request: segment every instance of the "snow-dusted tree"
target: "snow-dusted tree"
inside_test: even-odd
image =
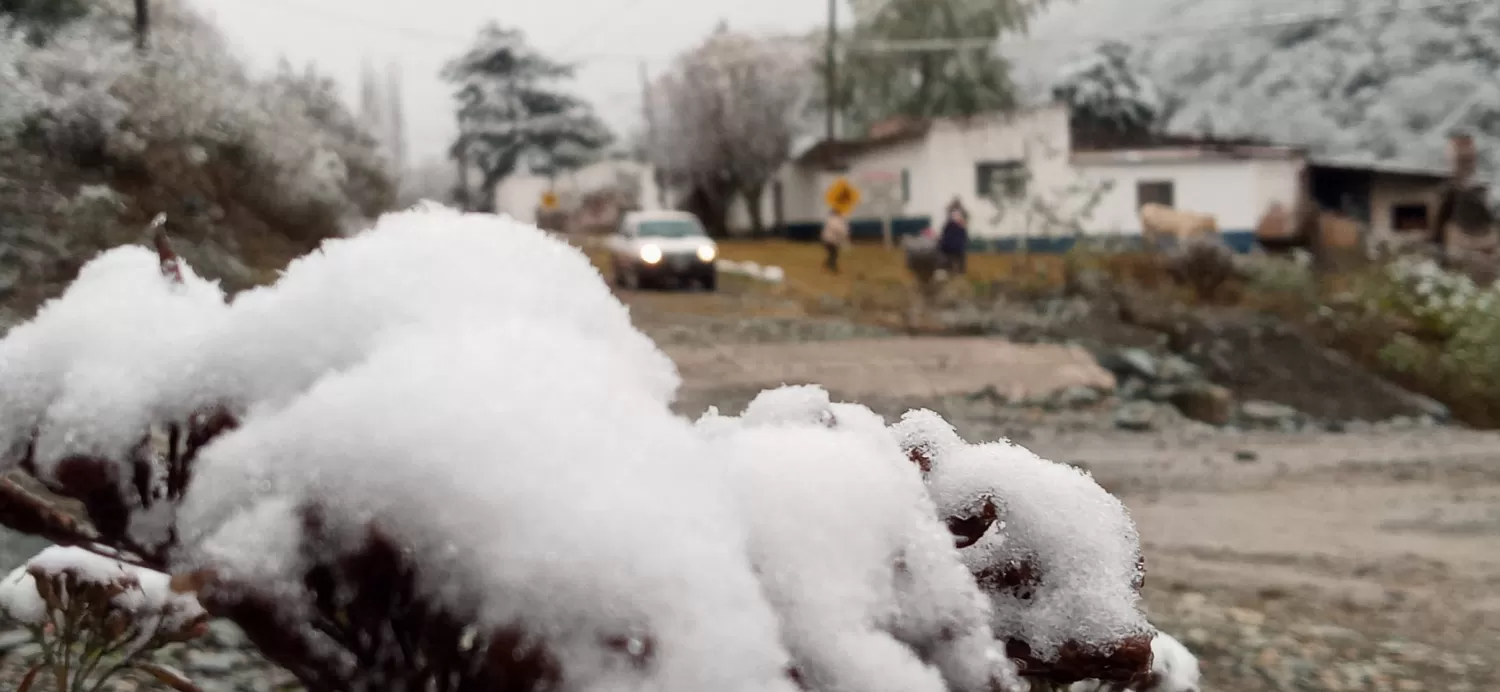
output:
[[[1317,152],[1345,157],[1446,168],[1446,137],[1454,127],[1472,131],[1481,157],[1481,178],[1500,182],[1500,66],[1500,4],[1479,2],[1401,6],[1349,0],[1322,5],[1325,20],[1255,29],[1209,41],[1195,34],[1156,42],[1150,57],[1151,74],[1162,89],[1182,96],[1183,106],[1168,123],[1172,130],[1252,135],[1311,147]]]
[[[692,190],[706,225],[714,233],[724,233],[728,208],[736,194],[745,201],[755,232],[764,231],[760,200],[775,172],[788,160],[794,138],[799,134],[812,80],[807,78],[805,58],[787,41],[734,32],[722,25],[706,41],[678,58],[671,72],[659,80],[653,91],[661,106],[655,139],[647,144],[651,159],[669,181]]]
[[[1048,3],[1044,0],[868,0],[855,4],[855,27],[839,39],[853,48],[841,51],[835,70],[839,113],[858,130],[892,116],[931,117],[960,116],[1007,109],[1017,103],[1007,64],[994,46],[974,45],[893,50],[880,46],[883,41],[924,40],[982,41],[1025,30],[1028,19]],[[825,59],[820,55],[817,73],[826,76]],[[826,88],[817,93],[819,108],[826,99]]]
[[[1152,131],[1164,107],[1163,100],[1153,81],[1142,72],[1134,62],[1130,45],[1119,42],[1105,42],[1091,54],[1063,68],[1051,88],[1053,98],[1071,107],[1074,126],[1092,134],[1127,136]]]
[[[283,143],[263,142],[264,150],[277,152],[289,162],[282,170],[297,171],[332,188],[316,199],[325,204],[331,200],[343,200],[333,208],[339,213],[371,218],[390,208],[394,200],[394,166],[376,137],[342,101],[338,84],[309,66],[299,73],[284,62],[275,74],[260,86],[267,109],[281,114],[280,126],[266,130],[272,137],[283,137]]]
[[[481,29],[472,47],[445,67],[442,76],[455,86],[459,134],[450,151],[454,158],[466,160],[481,173],[475,205],[481,211],[493,211],[495,185],[519,168],[546,175],[582,166],[612,141],[612,135],[585,101],[560,89],[558,83],[573,76],[573,68],[542,55],[527,43],[522,32],[492,23]]]

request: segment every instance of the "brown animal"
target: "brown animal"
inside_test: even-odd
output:
[[[1256,229],[1256,240],[1265,248],[1272,251],[1302,248],[1316,255],[1328,252],[1347,253],[1361,248],[1361,228],[1359,222],[1349,216],[1335,212],[1319,211],[1305,199],[1293,211],[1280,202],[1273,203],[1261,218]]]
[[[1209,214],[1179,210],[1162,204],[1149,203],[1142,206],[1139,211],[1143,229],[1143,238],[1149,248],[1159,248],[1164,240],[1170,238],[1180,245],[1197,240],[1206,240],[1217,236],[1219,230],[1215,217]]]

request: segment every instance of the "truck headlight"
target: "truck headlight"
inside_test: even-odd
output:
[[[661,260],[663,255],[661,249],[655,245],[645,245],[640,250],[640,259],[647,264],[655,264]]]
[[[716,248],[711,245],[702,245],[697,250],[697,257],[704,262],[712,262],[717,256]]]

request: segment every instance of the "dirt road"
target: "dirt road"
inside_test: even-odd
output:
[[[1149,566],[1147,597],[1154,621],[1185,640],[1204,660],[1206,690],[1500,690],[1496,651],[1500,651],[1500,435],[1441,427],[1361,430],[1357,433],[1214,433],[1191,439],[1095,427],[1054,434],[1027,445],[1051,458],[1085,466],[1128,504],[1141,529]],[[1076,351],[1060,347],[1023,347],[990,340],[900,338],[809,344],[744,344],[671,350],[686,376],[685,395],[733,408],[758,386],[785,381],[824,382],[854,398],[874,395],[942,409],[930,398],[959,389],[1022,387],[1034,391],[1092,381],[1097,375]],[[1037,425],[1046,426],[1046,414],[1037,413]]]

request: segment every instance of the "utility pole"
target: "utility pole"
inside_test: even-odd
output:
[[[654,101],[646,60],[640,60],[639,65],[639,74],[641,82],[643,115],[646,127],[646,135],[644,163],[650,172],[652,185],[655,189],[657,208],[666,208],[666,193],[663,176],[657,166],[655,153],[660,145],[658,139],[659,133],[655,116]],[[639,201],[644,206],[645,199]]]
[[[828,12],[826,58],[826,139],[832,140],[836,137],[837,105],[836,70],[837,0],[828,0]]]
[[[135,20],[135,34],[137,50],[143,53],[147,50],[149,26],[149,0],[134,0]]]

